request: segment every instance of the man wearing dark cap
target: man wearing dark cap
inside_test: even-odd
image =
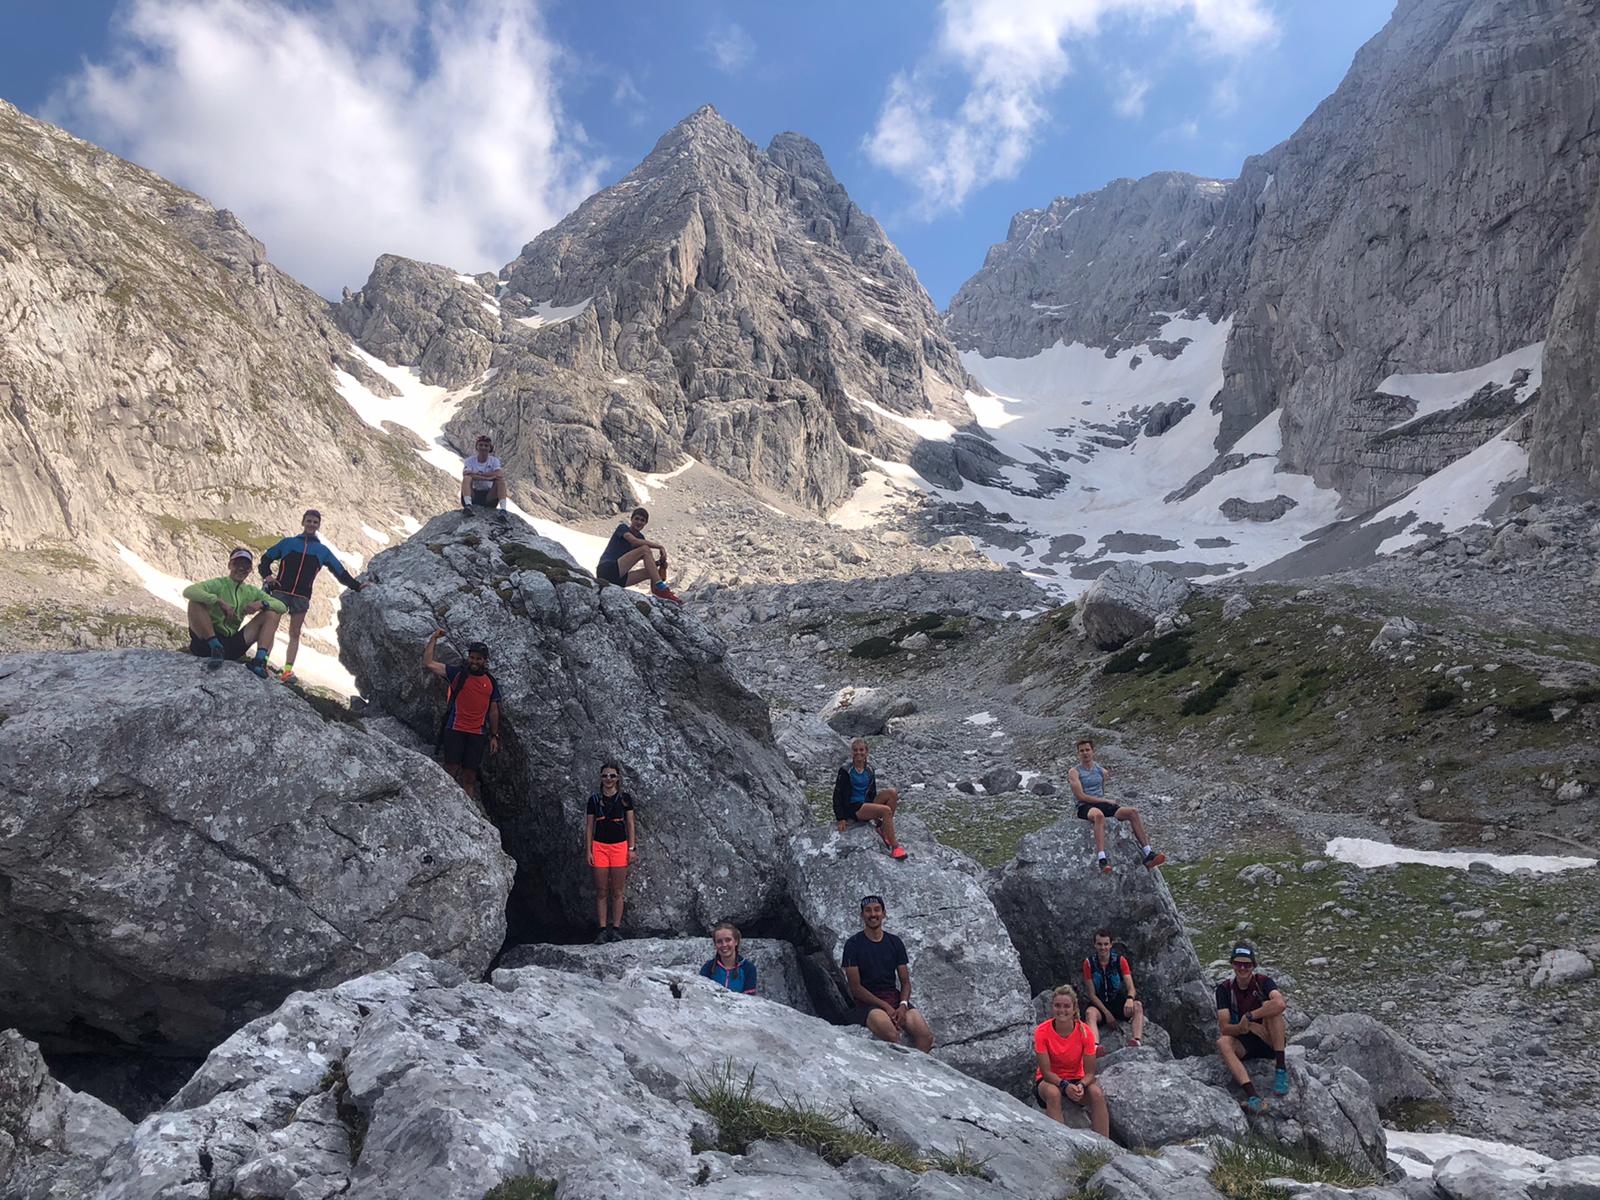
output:
[[[1288,1094],[1289,1082],[1285,1059],[1287,1002],[1273,979],[1257,970],[1256,953],[1247,943],[1235,946],[1231,956],[1232,976],[1217,983],[1215,993],[1219,1030],[1217,1048],[1228,1071],[1245,1095],[1240,1104],[1250,1113],[1264,1112],[1268,1103],[1257,1094],[1246,1065],[1249,1060],[1272,1057],[1276,1066],[1273,1093],[1279,1096]]]
[[[302,628],[309,609],[314,581],[324,566],[346,587],[358,591],[364,586],[351,575],[319,536],[322,515],[314,508],[303,513],[302,534],[283,538],[262,555],[259,566],[265,589],[284,604],[289,614],[289,635],[285,664],[279,676],[285,683],[293,679]],[[270,640],[266,645],[269,652],[272,645]]]
[[[476,796],[475,785],[485,753],[494,754],[499,750],[500,692],[497,682],[487,669],[489,650],[484,643],[475,641],[468,645],[465,665],[447,665],[434,660],[435,646],[446,630],[436,629],[425,644],[423,668],[447,682],[447,706],[440,728],[437,749],[439,761],[469,796]]]
[[[908,954],[901,938],[882,929],[886,913],[883,897],[874,894],[863,897],[860,906],[863,929],[845,941],[841,961],[852,998],[856,1003],[856,1018],[878,1039],[898,1044],[904,1035],[909,1035],[915,1048],[925,1052],[932,1050],[935,1038],[927,1022],[912,1005]]]
[[[190,654],[208,659],[209,669],[218,669],[224,661],[244,660],[253,645],[257,649],[249,668],[260,677],[266,678],[268,655],[284,604],[247,582],[255,556],[248,548],[239,547],[230,552],[228,575],[192,584],[181,593],[187,602],[187,622],[190,634]]]

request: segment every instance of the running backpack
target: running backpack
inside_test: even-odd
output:
[[[1247,1011],[1253,1011],[1266,1001],[1267,997],[1262,985],[1263,975],[1258,971],[1252,975],[1252,981],[1249,995],[1254,997],[1255,1003],[1253,1007]],[[1237,1002],[1237,994],[1230,979],[1222,981],[1228,989],[1230,1018],[1232,1023],[1237,1024],[1246,1013],[1240,1011]]]
[[[1131,957],[1125,944],[1117,940],[1111,947],[1110,959],[1103,973],[1096,956],[1092,955],[1087,959],[1096,993],[1103,1002],[1124,997],[1124,983],[1120,967],[1122,962],[1126,962],[1131,975],[1133,969]]]

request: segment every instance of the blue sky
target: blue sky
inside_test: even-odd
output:
[[[1387,21],[1393,0],[946,0],[942,3],[731,4],[730,0],[682,0],[667,4],[501,0],[80,0],[59,4],[1,0],[0,95],[171,178],[240,214],[277,262],[326,295],[361,284],[377,252],[393,251],[473,270],[497,267],[590,191],[625,174],[670,125],[708,101],[760,145],[787,128],[816,139],[852,196],[883,223],[941,307],[1003,235],[1014,211],[1162,168],[1231,177],[1244,157],[1285,138],[1341,79],[1356,49]]]

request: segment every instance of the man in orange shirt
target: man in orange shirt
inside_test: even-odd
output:
[[[470,796],[474,796],[477,777],[486,750],[490,755],[499,750],[500,692],[497,682],[487,669],[488,647],[480,641],[468,645],[466,666],[448,666],[435,660],[434,648],[445,630],[437,628],[427,641],[423,656],[423,668],[447,682],[447,706],[436,749],[441,763]]]
[[[1069,984],[1055,988],[1051,1003],[1052,1019],[1038,1025],[1034,1035],[1034,1049],[1036,1054],[1035,1095],[1052,1119],[1064,1123],[1064,1104],[1069,1101],[1088,1110],[1093,1131],[1109,1138],[1109,1114],[1103,1091],[1095,1080],[1096,1038],[1090,1027],[1079,1019],[1076,993]]]

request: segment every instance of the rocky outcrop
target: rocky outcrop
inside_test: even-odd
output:
[[[1348,1013],[1317,1016],[1306,1029],[1294,1036],[1293,1043],[1306,1048],[1308,1061],[1319,1066],[1345,1066],[1372,1085],[1376,1104],[1383,1109],[1404,1101],[1438,1099],[1441,1094],[1432,1077],[1434,1071],[1425,1055],[1391,1029],[1365,1014]]]
[[[335,369],[361,376],[382,395],[390,387],[355,359],[322,299],[272,267],[263,248],[231,213],[0,101],[0,283],[0,453],[0,545],[8,552],[1,570],[46,547],[75,543],[115,562],[114,540],[178,575],[214,576],[221,551],[295,530],[308,504],[330,513],[325,534],[351,543],[362,520],[384,530],[422,507],[430,485],[405,444],[363,423],[335,390]],[[107,591],[102,583],[82,590],[92,598]]]
[[[884,689],[853,685],[841,689],[829,700],[819,715],[830,728],[847,738],[874,736],[884,732],[890,720],[916,712],[915,702],[903,696]]]
[[[533,966],[565,971],[613,982],[630,970],[660,967],[697,971],[714,954],[709,937],[671,939],[648,938],[605,944],[525,944],[509,948],[498,960],[497,967],[502,970]],[[809,1015],[815,1014],[796,951],[792,944],[772,939],[742,938],[740,954],[755,965],[761,997]]]
[[[887,912],[885,928],[904,940],[910,962],[913,1000],[935,1033],[934,1056],[997,1087],[1014,1088],[1023,1080],[1031,1060],[1030,993],[1016,952],[979,881],[982,869],[960,853],[936,842],[914,818],[901,816],[896,829],[911,855],[907,863],[892,860],[869,828],[807,832],[789,843],[789,877],[795,908],[830,963],[837,965],[845,939],[860,930],[859,900],[869,893],[883,895]]]
[[[613,508],[635,502],[626,474],[671,470],[688,456],[820,511],[844,499],[858,479],[857,450],[908,462],[914,453],[923,475],[954,483],[960,470],[984,471],[985,444],[924,443],[903,421],[909,416],[972,423],[961,397],[969,382],[916,275],[874,221],[851,201],[814,143],[794,133],[781,133],[762,151],[707,106],[668,132],[638,167],[531,242],[491,281],[451,276],[447,270],[385,257],[361,292],[340,305],[340,319],[365,347],[385,360],[417,365],[427,383],[477,389],[448,426],[458,445],[482,427],[498,431],[497,450],[514,474],[513,492],[560,507]]]
[[[1205,1053],[1215,1040],[1215,1001],[1202,979],[1201,966],[1170,893],[1160,877],[1138,865],[1138,852],[1127,836],[1117,836],[1108,846],[1117,869],[1104,876],[1093,861],[1093,846],[1087,824],[1069,816],[1029,837],[1017,857],[991,874],[988,893],[1016,948],[1031,987],[1041,989],[1080,981],[1093,929],[1106,924],[1127,947],[1138,991],[1149,1014],[1167,1030],[1178,1053]]]
[[[1078,611],[1085,634],[1094,645],[1105,650],[1117,649],[1129,641],[1154,629],[1158,619],[1178,612],[1192,589],[1185,579],[1169,575],[1148,565],[1118,561],[1098,576],[1081,597]]]
[[[1154,1149],[1168,1144],[1215,1136],[1236,1140],[1245,1137],[1248,1127],[1240,1107],[1227,1093],[1197,1081],[1174,1063],[1139,1058],[1125,1059],[1107,1067],[1098,1077],[1107,1100],[1112,1136],[1119,1144],[1135,1149]]]
[[[1600,234],[1600,192],[1596,193],[1585,231],[1571,260],[1556,300],[1546,337],[1540,407],[1534,420],[1529,452],[1531,476],[1540,481],[1574,478],[1600,490]]]
[[[437,765],[345,723],[326,718],[293,692],[232,665],[213,673],[190,657],[160,651],[130,650],[98,653],[12,655],[0,668],[0,864],[0,1012],[49,1049],[196,1055],[294,990],[330,985],[418,948],[481,973],[501,947],[512,868],[493,829]]]
[[[113,1108],[92,1097],[72,1091],[52,1078],[37,1046],[11,1029],[0,1033],[0,1196],[22,1200],[74,1200],[91,1194],[101,1164],[133,1126]]]
[[[772,722],[776,742],[797,779],[821,786],[827,782],[828,776],[849,760],[850,751],[848,741],[833,729],[821,716],[812,713],[788,711],[772,713]]]
[[[784,922],[782,846],[802,810],[799,790],[772,737],[766,704],[736,681],[724,665],[724,645],[685,608],[614,587],[599,588],[588,572],[521,522],[453,512],[435,518],[415,536],[373,559],[368,588],[346,599],[339,626],[341,657],[368,699],[432,744],[443,710],[444,686],[420,668],[422,646],[436,625],[447,630],[439,655],[455,662],[471,641],[486,641],[502,695],[502,749],[485,767],[484,803],[519,867],[511,914],[513,931],[526,941],[593,929],[592,873],[586,862],[584,810],[603,761],[617,759],[637,807],[638,855],[630,873],[624,928],[639,932],[704,935],[722,918],[754,932]]]
[[[686,972],[651,968],[611,983],[538,968],[496,972],[493,985],[465,981],[452,969],[412,955],[392,968],[325,991],[301,993],[220,1045],[167,1109],[142,1122],[107,1164],[101,1200],[175,1200],[179,1197],[348,1196],[369,1200],[478,1200],[499,1183],[521,1178],[556,1181],[564,1200],[598,1200],[619,1195],[830,1198],[842,1195],[877,1200],[927,1193],[956,1200],[1053,1199],[1061,1193],[1061,1172],[1102,1139],[1055,1125],[1034,1109],[923,1055],[878,1044],[761,999],[734,996]],[[757,1098],[813,1105],[903,1147],[935,1170],[921,1176],[858,1156],[838,1167],[789,1143],[766,1141],[736,1147],[692,1098],[694,1089],[729,1074],[738,1089],[749,1071]],[[982,1177],[940,1174],[932,1159],[963,1150],[984,1162]]]

